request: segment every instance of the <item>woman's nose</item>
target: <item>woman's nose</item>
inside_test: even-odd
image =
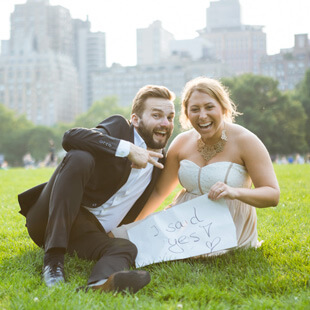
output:
[[[202,120],[203,119],[207,117],[207,111],[203,109],[201,109],[199,116]]]

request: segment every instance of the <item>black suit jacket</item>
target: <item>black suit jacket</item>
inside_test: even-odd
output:
[[[97,127],[92,129],[80,128],[74,128],[69,130],[64,134],[63,141],[63,148],[67,151],[74,149],[84,150],[92,154],[95,159],[95,168],[92,176],[86,185],[81,204],[85,206],[95,208],[100,206],[118,191],[126,182],[131,171],[131,163],[127,157],[116,157],[115,153],[121,139],[134,143],[134,128],[126,119],[119,115],[114,115],[101,122]],[[160,174],[161,169],[154,167],[151,181],[145,190],[127,214],[121,223],[122,224],[133,222],[140,212],[150,195]],[[26,216],[28,211],[38,198],[46,182],[18,195],[18,198],[21,209],[20,213]],[[164,164],[165,158],[158,160]]]

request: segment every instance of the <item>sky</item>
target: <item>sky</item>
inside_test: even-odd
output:
[[[147,28],[154,20],[161,20],[163,28],[172,33],[176,39],[190,39],[198,36],[197,31],[206,27],[206,10],[209,6],[211,0],[102,0],[50,0],[50,5],[60,5],[70,10],[72,18],[77,18],[85,20],[87,15],[92,26],[90,31],[101,31],[106,33],[107,66],[117,63],[127,66],[136,64],[136,28]],[[294,34],[301,33],[308,33],[310,39],[310,0],[239,0],[241,5],[242,23],[250,25],[263,25],[267,36],[267,54],[277,54],[281,49],[294,46]],[[23,4],[27,0],[0,0],[0,40],[10,39],[10,16],[15,4]]]

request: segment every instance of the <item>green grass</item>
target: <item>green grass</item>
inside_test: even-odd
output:
[[[0,170],[0,309],[310,309],[310,165],[284,165],[275,167],[281,188],[281,199],[277,208],[257,209],[259,238],[265,241],[260,249],[239,250],[217,257],[163,263],[145,267],[151,274],[152,280],[150,284],[134,295],[101,294],[97,292],[76,293],[74,288],[85,284],[93,263],[73,257],[66,257],[65,270],[68,281],[60,286],[49,289],[41,282],[41,271],[44,252],[32,242],[27,233],[25,226],[25,218],[18,213],[17,194],[48,179],[54,170],[48,169],[26,170],[22,169]]]

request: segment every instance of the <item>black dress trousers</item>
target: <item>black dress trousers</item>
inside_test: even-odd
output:
[[[81,206],[81,202],[86,184],[91,178],[95,166],[95,162],[93,157],[90,153],[79,150],[71,150],[66,155],[44,188],[40,196],[34,205],[29,210],[26,217],[26,225],[30,236],[37,245],[44,248],[46,251],[52,248],[64,248],[70,253],[77,253],[78,257],[97,261],[88,280],[88,284],[108,277],[115,272],[128,269],[133,265],[137,254],[136,246],[128,240],[117,238],[110,238],[94,215],[89,212]]]

